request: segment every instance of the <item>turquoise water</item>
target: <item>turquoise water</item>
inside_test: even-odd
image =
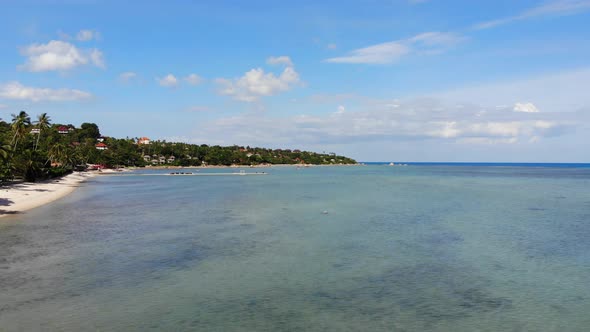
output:
[[[4,217],[0,223],[0,331],[59,330],[143,331],[148,330],[191,331],[587,331],[590,321],[590,168],[449,166],[445,165],[400,167],[374,166],[293,168],[281,167],[267,168],[265,176],[103,176],[90,180],[70,196],[26,214]],[[199,172],[228,172],[224,170],[203,170]]]

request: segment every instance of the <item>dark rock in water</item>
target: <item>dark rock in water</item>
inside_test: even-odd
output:
[[[527,210],[534,211],[544,211],[547,209],[542,208],[532,207]]]

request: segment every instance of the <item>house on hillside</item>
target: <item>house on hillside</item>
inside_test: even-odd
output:
[[[175,161],[175,157],[174,156],[170,156],[167,160],[167,163],[173,163]]]
[[[150,139],[147,137],[141,137],[140,139],[139,137],[137,144],[142,145],[149,145],[150,143]]]
[[[40,134],[40,129],[38,128],[33,128],[32,130],[31,128],[30,134]]]
[[[99,142],[104,142],[105,138],[106,137],[101,137],[103,136],[97,138],[98,143]]]
[[[160,156],[159,159],[159,163],[161,164],[165,164],[166,162],[166,157],[164,156]]]
[[[96,143],[95,148],[98,150],[107,150],[108,148],[109,147],[105,144],[101,142],[97,144]]]
[[[66,126],[59,126],[58,129],[58,133],[61,134],[68,134],[70,132],[68,127]]]
[[[143,159],[145,162],[149,162],[151,161],[151,157],[149,155],[145,155],[144,154]]]

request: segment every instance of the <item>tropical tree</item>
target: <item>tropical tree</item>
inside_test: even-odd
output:
[[[0,161],[5,162],[7,161],[10,155],[11,151],[11,146],[7,144],[3,145],[0,145]]]
[[[38,146],[39,140],[43,131],[49,128],[51,123],[51,118],[46,114],[48,113],[41,113],[43,114],[39,115],[35,124],[39,130],[36,141],[34,150],[37,150]]]
[[[49,161],[52,163],[57,162],[62,163],[66,158],[66,147],[61,143],[57,143],[52,145],[48,152]]]
[[[32,124],[29,115],[25,111],[21,111],[18,115],[12,114],[12,122],[11,127],[13,131],[14,136],[13,137],[13,151],[15,151],[18,144],[19,139],[25,137],[28,127]]]
[[[20,172],[25,180],[25,181],[34,182],[43,175],[43,164],[39,161],[39,157],[37,152],[33,150],[28,149],[23,151],[21,157],[17,162],[18,163],[17,168]]]

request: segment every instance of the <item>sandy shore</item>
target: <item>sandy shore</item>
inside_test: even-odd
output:
[[[0,218],[7,215],[21,213],[27,210],[38,207],[56,200],[72,192],[78,187],[80,183],[97,174],[87,172],[83,173],[75,172],[64,177],[47,181],[32,183],[20,183],[0,188]]]

